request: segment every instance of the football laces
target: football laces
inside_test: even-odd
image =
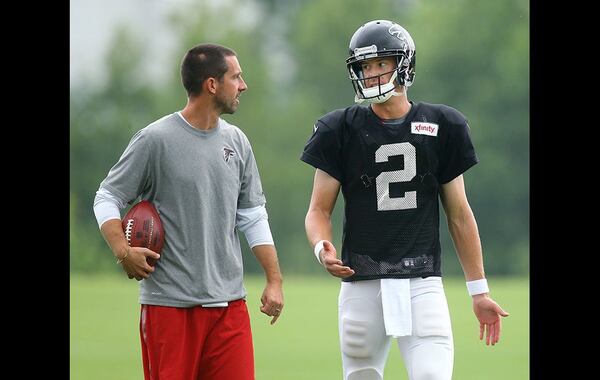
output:
[[[127,222],[127,223],[125,231],[125,236],[128,243],[129,246],[131,243],[131,233],[133,226],[134,219],[129,219]]]
[[[148,242],[151,242],[152,240],[154,228],[154,219],[153,217],[150,221],[149,236]]]

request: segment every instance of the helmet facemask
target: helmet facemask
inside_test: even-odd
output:
[[[395,91],[396,85],[404,85],[408,66],[405,62],[405,55],[395,56],[397,64],[395,69],[378,75],[364,78],[361,63],[364,59],[348,64],[348,69],[350,74],[350,78],[355,91],[355,103],[383,103],[393,96],[400,96],[405,94],[405,91],[399,92]],[[375,86],[367,87],[367,81],[376,78],[378,83]],[[391,73],[392,74],[388,82],[382,84],[382,78]]]

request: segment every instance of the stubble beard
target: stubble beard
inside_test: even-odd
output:
[[[236,98],[228,102],[227,99],[222,98],[217,96],[215,100],[217,109],[219,110],[221,114],[233,114],[237,111],[238,104],[236,104]]]

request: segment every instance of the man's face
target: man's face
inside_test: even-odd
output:
[[[242,71],[240,65],[236,56],[227,56],[226,61],[228,66],[228,70],[224,75],[222,79],[219,83],[219,86],[216,93],[216,102],[217,106],[221,111],[222,113],[233,114],[239,105],[239,97],[242,91],[246,90],[247,86],[241,75]]]
[[[396,68],[396,59],[393,57],[377,57],[375,58],[368,59],[361,62],[361,66],[363,73],[363,78],[375,77],[373,78],[364,80],[364,87],[367,88],[385,84],[389,81],[393,72]],[[386,73],[379,80],[377,76]]]

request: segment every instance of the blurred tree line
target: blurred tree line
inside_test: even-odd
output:
[[[358,26],[373,19],[390,19],[407,28],[415,41],[417,52],[416,79],[408,94],[410,100],[449,104],[467,116],[480,163],[466,172],[465,179],[469,200],[477,219],[483,246],[486,272],[491,275],[527,274],[529,267],[529,2],[525,0],[506,0],[499,2],[457,0],[450,2],[439,0],[425,2],[389,0],[374,1],[346,0],[277,1],[273,0],[233,1],[214,6],[202,1],[191,1],[187,7],[169,15],[169,22],[178,37],[167,80],[158,84],[143,74],[142,63],[153,59],[132,32],[124,27],[116,30],[107,59],[108,79],[101,87],[72,86],[70,102],[70,260],[71,272],[118,271],[109,249],[100,234],[92,210],[93,199],[99,184],[119,157],[134,133],[163,115],[182,109],[187,99],[178,75],[181,59],[189,48],[201,42],[215,42],[232,48],[237,52],[249,89],[241,97],[241,104],[236,114],[222,116],[243,130],[251,141],[260,170],[272,230],[284,274],[320,272],[305,236],[304,219],[310,199],[314,169],[298,159],[317,118],[326,112],[353,104],[353,92],[345,66],[349,39]],[[441,225],[444,274],[462,274],[442,211]],[[334,214],[334,243],[341,249],[343,198],[340,194]],[[260,268],[242,237],[246,272],[261,272]]]

